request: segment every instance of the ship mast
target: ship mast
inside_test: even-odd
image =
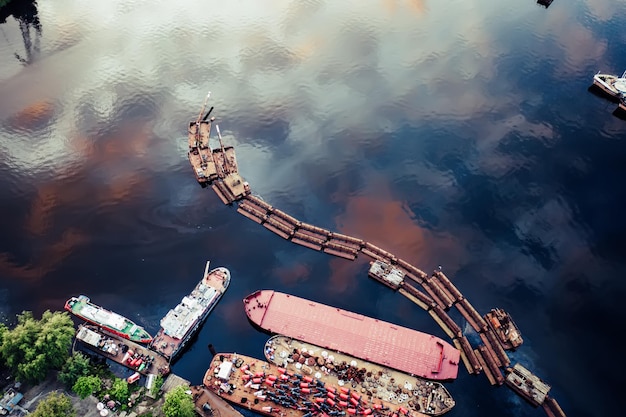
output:
[[[195,123],[196,128],[195,133],[195,138],[196,146],[202,145],[200,142],[200,122],[202,118],[202,115],[206,107],[208,101],[212,92],[208,91],[207,95],[204,102],[197,119]]]

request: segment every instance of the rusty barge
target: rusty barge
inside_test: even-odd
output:
[[[360,358],[427,379],[438,380],[451,380],[457,377],[460,354],[456,348],[438,337],[372,318],[290,295],[270,290],[259,290],[244,298],[244,306],[248,319],[259,327],[271,333],[280,334]]]
[[[223,353],[215,355],[203,379],[203,385],[221,397],[239,406],[267,416],[296,417],[326,417],[350,415],[358,415],[378,417],[425,417],[426,414],[411,410],[403,405],[393,404],[387,401],[361,393],[348,387],[333,383],[326,375],[309,376],[298,373],[265,361],[238,354]]]
[[[214,107],[210,108],[208,112],[203,116],[210,93],[209,91],[197,119],[190,121],[187,129],[188,145],[188,158],[198,183],[204,188],[210,185],[224,204],[230,204],[245,197],[250,194],[249,184],[239,175],[234,146],[224,146],[219,126],[215,125],[219,143],[218,147],[212,148],[210,144],[212,125],[216,118],[209,116]]]
[[[315,377],[319,379],[323,375],[327,382],[343,387],[374,399],[383,400],[396,407],[404,406],[410,411],[420,412],[432,416],[439,416],[451,410],[456,403],[448,391],[441,383],[420,378],[389,368],[331,350],[280,335],[274,335],[265,343],[264,353],[267,360],[292,372]]]
[[[146,376],[150,374],[161,375],[167,375],[170,371],[168,360],[164,357],[137,343],[124,339],[113,333],[108,332],[94,325],[82,324],[78,326],[75,338],[85,347],[101,356],[102,356],[139,373]]]
[[[484,316],[486,322],[498,338],[504,349],[509,350],[513,350],[520,346],[523,342],[519,329],[509,314],[505,311],[499,308],[494,308]]]

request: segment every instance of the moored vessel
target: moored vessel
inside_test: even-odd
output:
[[[146,347],[105,331],[94,325],[82,324],[78,326],[77,332],[75,338],[90,350],[100,355],[126,367],[145,375],[153,374],[158,375],[167,375],[170,371],[169,365],[167,359],[153,352]]]
[[[196,413],[203,417],[244,417],[241,413],[234,408],[226,401],[209,389],[202,385],[196,385],[190,387]]]
[[[259,290],[244,298],[244,305],[246,313],[251,322],[270,333],[280,334],[340,352],[424,378],[435,380],[449,380],[457,378],[460,353],[454,346],[435,336],[383,321],[272,290]]]
[[[439,382],[418,378],[405,373],[331,350],[280,335],[274,335],[266,343],[264,351],[266,359],[276,365],[303,375],[316,376],[324,375],[325,381],[334,385],[349,387],[352,391],[356,391],[375,399],[380,399],[390,403],[396,407],[403,406],[410,410],[434,416],[439,416],[451,410],[456,403],[446,388]]]
[[[517,363],[513,366],[506,369],[507,374],[505,382],[510,388],[533,405],[536,406],[543,404],[551,388],[551,386],[547,384],[519,363]]]
[[[367,274],[372,278],[393,289],[393,290],[397,290],[402,283],[406,274],[400,269],[396,268],[389,264],[380,260],[370,261],[370,267]]]
[[[209,143],[212,123],[215,118],[208,118],[213,109],[212,106],[203,118],[203,115],[207,102],[210,96],[209,91],[197,119],[189,122],[188,131],[188,158],[193,170],[197,181],[204,187],[219,177],[218,176],[217,169]]]
[[[222,353],[215,355],[203,379],[203,385],[221,397],[237,405],[267,416],[296,417],[333,416],[354,415],[423,417],[425,414],[410,410],[405,406],[392,404],[384,400],[372,397],[350,388],[330,383],[324,374],[309,376],[294,372],[265,361],[234,353]]]
[[[156,336],[150,344],[150,348],[167,358],[171,360],[177,356],[190,339],[194,335],[218,302],[230,284],[230,271],[224,267],[219,267],[209,270],[211,261],[207,261],[202,279],[197,284],[190,294],[186,295],[176,307],[168,312],[161,320],[161,327]]]
[[[499,341],[505,350],[510,350],[515,349],[523,343],[520,331],[508,313],[500,308],[495,308],[490,310],[484,317],[489,326],[497,336]]]
[[[139,343],[151,343],[152,337],[146,330],[129,319],[92,303],[88,297],[82,294],[78,297],[73,297],[66,301],[64,308],[71,313],[80,318],[88,322],[101,327],[106,330],[123,338]]]
[[[593,76],[593,84],[605,93],[611,97],[619,99],[621,95],[626,95],[626,72],[625,70],[621,77],[613,74],[601,73],[599,72]]]

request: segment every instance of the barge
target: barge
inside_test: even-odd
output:
[[[370,261],[370,267],[368,272],[368,276],[378,281],[396,291],[403,283],[406,273],[400,269],[380,260]]]
[[[202,385],[196,385],[190,387],[195,410],[197,414],[203,417],[242,417],[244,416],[226,401],[204,386]]]
[[[161,375],[166,375],[170,372],[170,368],[167,359],[155,353],[143,346],[115,335],[99,328],[93,325],[82,324],[77,327],[76,340],[82,343],[88,349],[104,357],[146,376],[150,374]]]
[[[493,308],[484,317],[486,322],[496,336],[497,336],[500,343],[505,350],[513,350],[520,346],[523,342],[520,331],[508,313],[499,308]]]
[[[234,353],[222,353],[215,355],[203,379],[203,385],[221,397],[241,407],[268,416],[295,417],[327,417],[350,415],[358,415],[382,417],[402,416],[411,417],[425,417],[425,414],[410,410],[402,405],[395,405],[381,399],[370,397],[348,387],[331,383],[324,374],[314,377],[294,372],[265,361]]]
[[[202,115],[206,107],[207,102],[210,96],[209,91],[197,119],[189,122],[188,131],[188,158],[194,172],[196,179],[201,186],[205,187],[214,180],[218,178],[217,168],[209,145],[211,126],[215,118],[207,119],[214,107],[211,107],[204,117]]]
[[[152,337],[146,330],[129,319],[111,311],[103,308],[90,302],[89,296],[81,295],[78,297],[73,297],[66,301],[64,308],[74,315],[94,325],[101,327],[111,333],[134,342],[146,344],[152,342]]]
[[[517,362],[514,366],[506,369],[507,374],[505,384],[508,386],[519,395],[528,401],[534,406],[538,406],[543,404],[551,387],[524,367]]]
[[[160,321],[161,328],[150,344],[150,348],[171,361],[177,356],[203,323],[216,305],[230,284],[230,271],[224,267],[219,267],[209,270],[211,261],[207,261],[202,279],[197,284],[189,295],[186,295],[178,305],[167,313]]]
[[[259,290],[244,298],[244,307],[249,320],[260,328],[270,333],[280,334],[325,348],[337,351],[404,372],[432,380],[451,380],[457,378],[460,356],[460,352],[452,345],[438,337],[362,315],[271,290]]]
[[[331,350],[280,335],[274,335],[266,342],[264,352],[267,360],[292,372],[319,378],[323,375],[326,382],[336,385],[348,387],[352,390],[375,399],[381,399],[397,407],[404,405],[408,410],[420,412],[432,416],[439,416],[451,410],[456,403],[446,388],[439,382],[431,381],[416,377],[382,366]]]

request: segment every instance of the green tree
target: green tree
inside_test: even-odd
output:
[[[179,386],[174,389],[165,395],[165,401],[162,409],[165,417],[194,417],[195,415],[194,404],[191,396],[185,392],[189,389],[184,386]]]
[[[82,400],[89,396],[97,392],[101,389],[102,385],[102,380],[96,376],[88,375],[86,376],[82,376],[77,379],[75,383],[72,387],[72,391],[76,393]]]
[[[129,392],[129,387],[127,381],[124,379],[116,378],[113,383],[109,393],[113,399],[118,401],[124,403],[128,400]]]
[[[151,390],[152,395],[156,396],[159,392],[164,382],[164,380],[163,376],[159,374],[160,375],[157,375],[155,379],[152,387]]]
[[[90,365],[89,358],[80,352],[76,352],[67,359],[58,375],[58,379],[68,387],[73,387],[79,377],[89,375],[91,367]]]
[[[69,397],[63,393],[51,392],[45,399],[40,402],[34,412],[28,415],[31,417],[74,417],[76,414],[71,401]]]
[[[17,317],[18,323],[13,329],[4,331],[0,352],[8,367],[14,372],[17,380],[35,383],[43,381],[50,369],[60,369],[69,356],[69,350],[74,334],[74,325],[69,315],[65,312],[56,312],[44,311],[41,320],[35,320],[31,312],[25,311]]]

